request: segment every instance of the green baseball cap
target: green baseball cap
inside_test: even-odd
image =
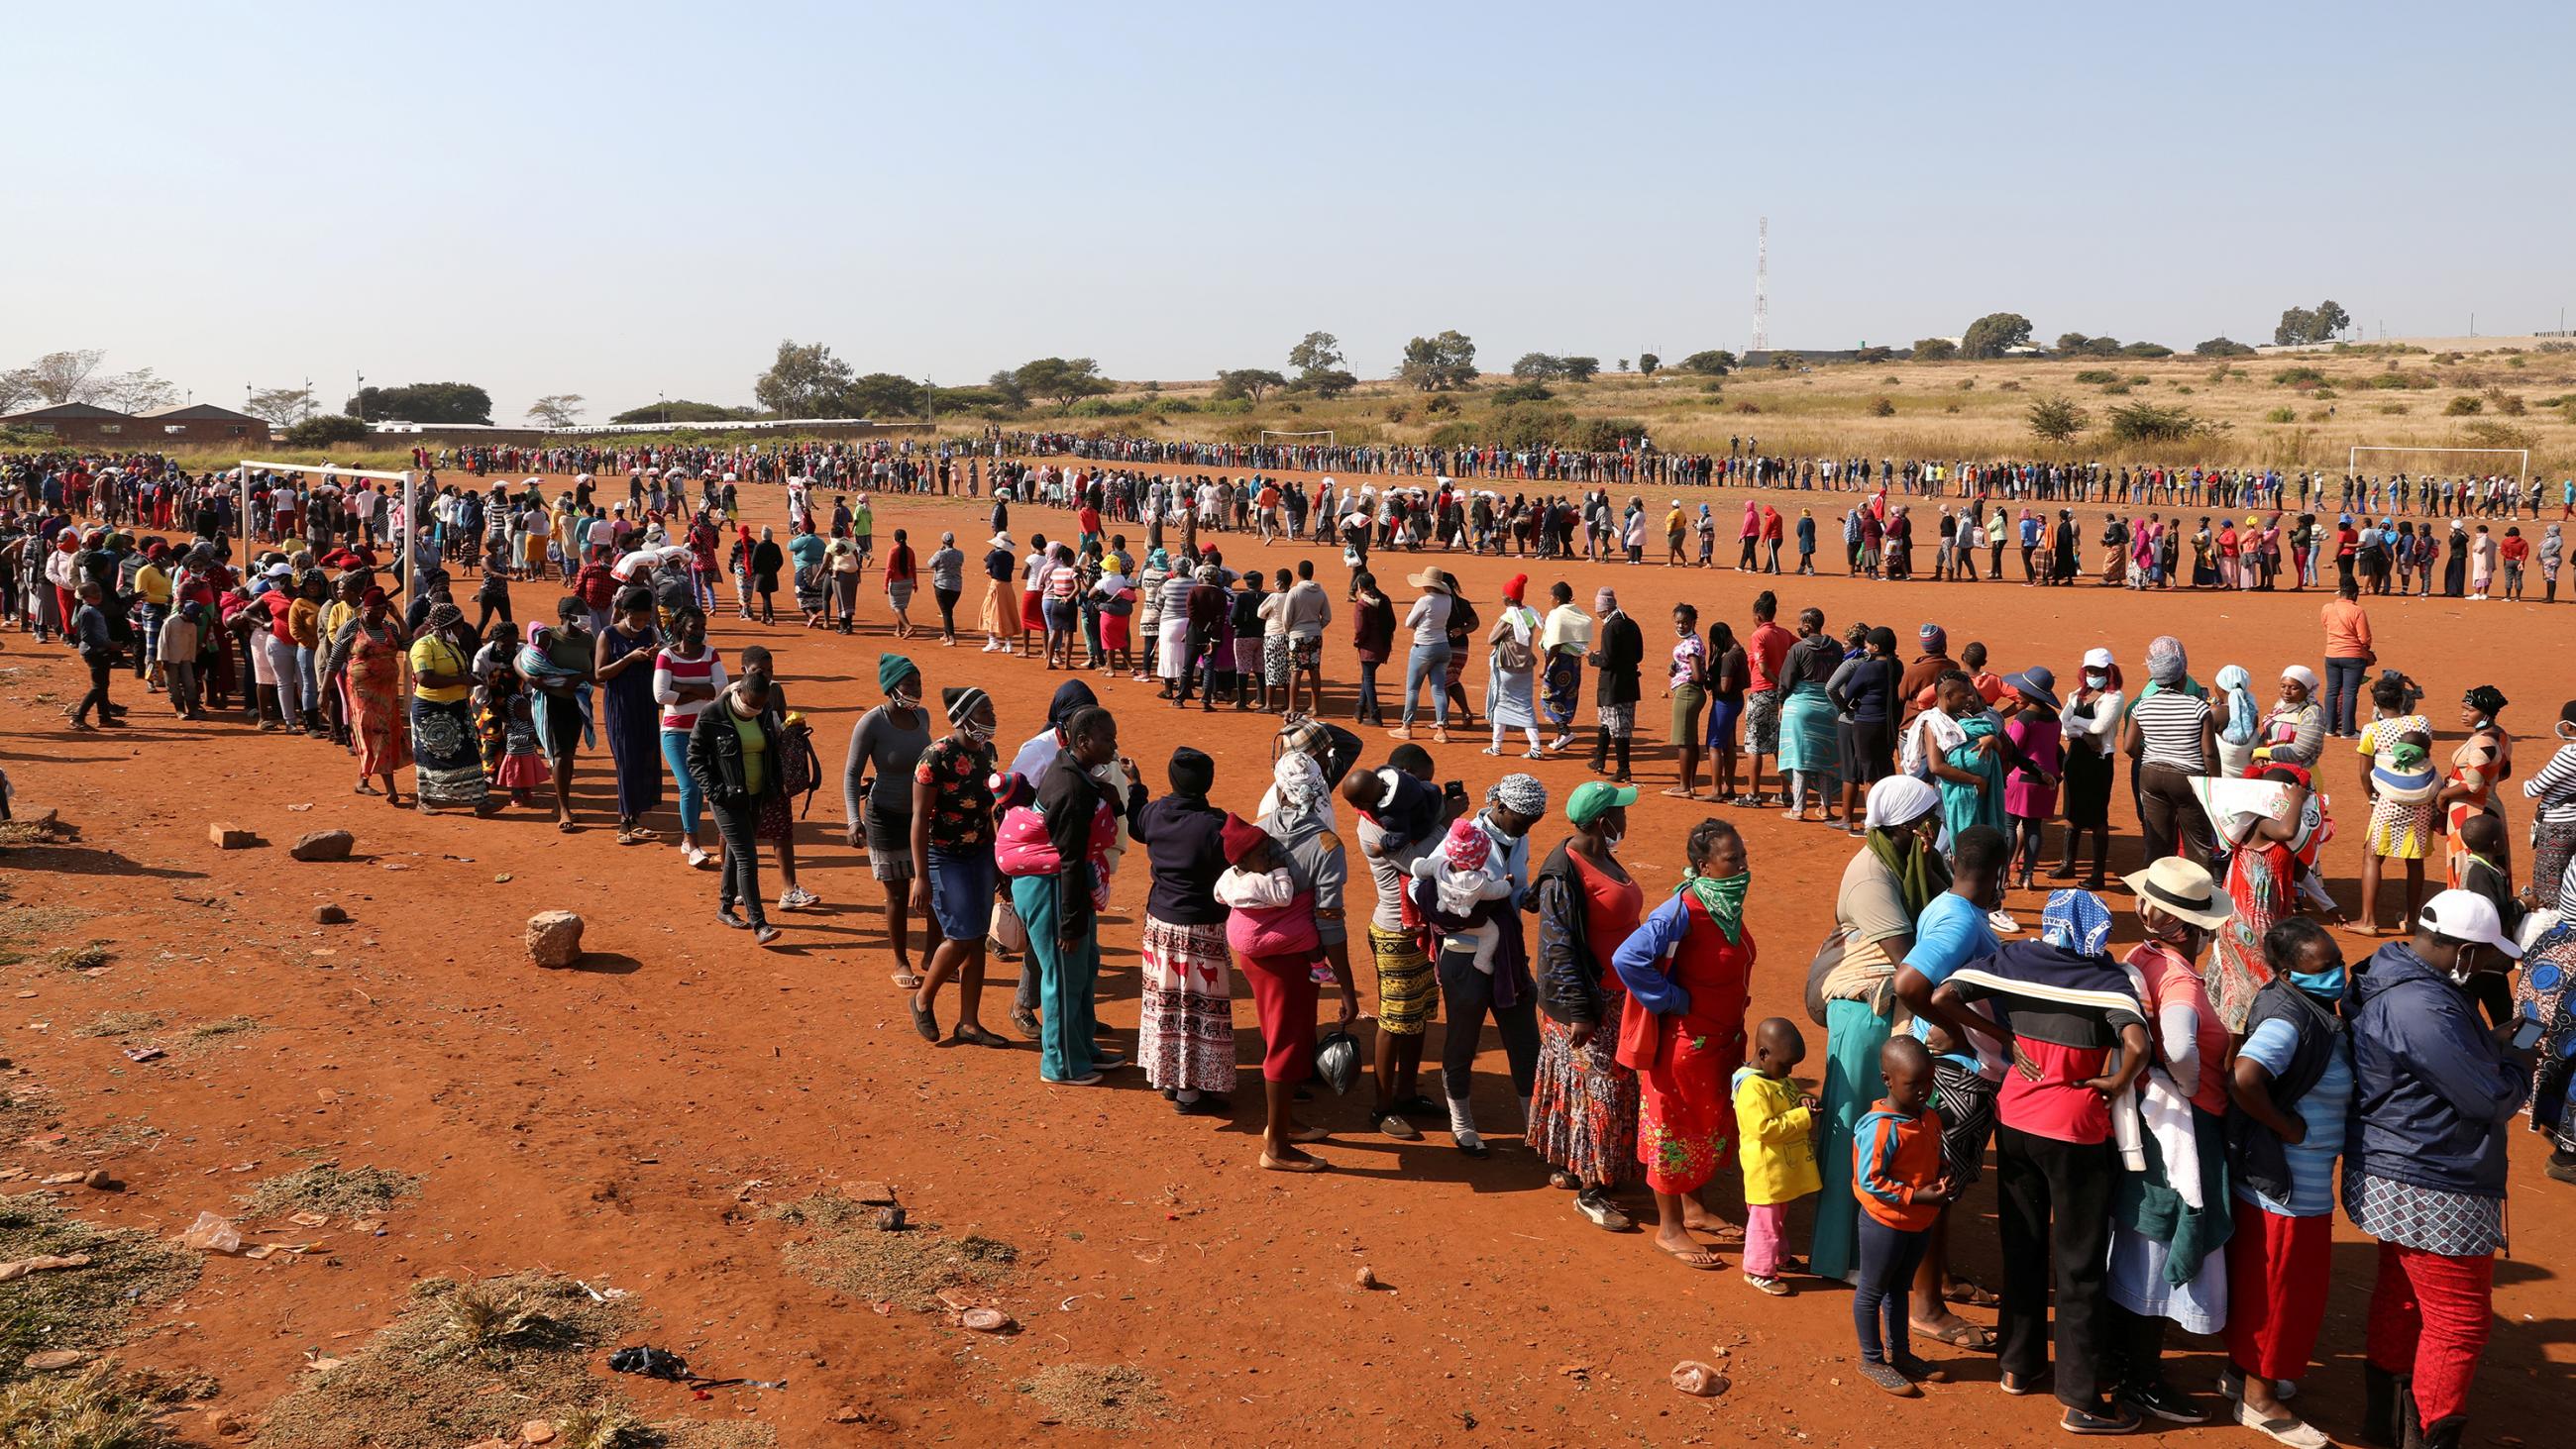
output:
[[[1565,809],[1566,819],[1578,826],[1589,824],[1610,808],[1632,805],[1639,797],[1640,791],[1636,786],[1623,786],[1600,780],[1591,780],[1578,785],[1568,797]]]

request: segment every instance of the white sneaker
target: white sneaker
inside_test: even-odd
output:
[[[821,903],[821,897],[800,887],[784,890],[777,904],[782,911],[795,911],[807,909]]]
[[[2329,1449],[2331,1442],[2327,1436],[2313,1426],[2294,1416],[2271,1420],[2263,1419],[2240,1401],[2235,1406],[2235,1418],[2240,1425],[2250,1428],[2294,1449]]]

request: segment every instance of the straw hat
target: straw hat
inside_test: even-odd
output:
[[[1419,574],[1407,576],[1407,584],[1419,589],[1434,590],[1455,596],[1456,583],[1445,570],[1437,567],[1429,567]]]
[[[2145,870],[2123,877],[2135,894],[2141,908],[2151,905],[2161,912],[2204,928],[2215,928],[2233,916],[2233,902],[2204,867],[2181,856],[2169,856],[2154,861]]]

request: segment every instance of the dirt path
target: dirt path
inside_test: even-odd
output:
[[[196,1289],[139,1317],[132,1361],[222,1376],[221,1404],[251,1416],[300,1381],[307,1348],[336,1352],[396,1315],[414,1278],[545,1268],[634,1293],[649,1331],[707,1373],[791,1380],[788,1392],[623,1383],[652,1418],[726,1418],[774,1425],[783,1444],[840,1443],[844,1405],[916,1442],[1018,1442],[1043,1415],[1015,1386],[1052,1364],[1134,1365],[1157,1376],[1172,1417],[1145,1423],[1150,1439],[1273,1442],[1467,1441],[1523,1433],[1534,1442],[2057,1443],[2049,1407],[1997,1396],[1991,1358],[1935,1351],[1963,1381],[1902,1405],[1860,1385],[1840,1289],[1765,1300],[1727,1271],[1696,1275],[1580,1221],[1513,1140],[1487,1162],[1363,1133],[1362,1103],[1321,1102],[1333,1173],[1292,1180],[1254,1170],[1256,1093],[1238,1093],[1235,1121],[1180,1120],[1136,1077],[1093,1092],[1042,1086],[1027,1044],[1002,1053],[925,1047],[888,982],[882,914],[828,784],[799,834],[803,878],[828,903],[764,953],[712,921],[713,883],[662,846],[616,847],[605,757],[584,757],[581,836],[556,836],[542,810],[431,820],[349,792],[347,762],[324,744],[178,721],[120,680],[136,726],[123,734],[69,735],[57,716],[81,688],[64,654],[0,637],[0,692],[16,707],[0,746],[22,813],[58,806],[79,840],[0,855],[25,951],[103,939],[107,965],[87,974],[31,956],[0,971],[14,1002],[7,1090],[41,1089],[68,1140],[54,1145],[13,1115],[0,1163],[35,1178],[97,1162],[130,1190],[72,1198],[90,1218],[173,1233],[265,1178],[324,1159],[421,1175],[422,1192],[367,1236],[335,1219],[313,1254],[210,1261]],[[1764,581],[1785,605],[1986,641],[1999,669],[2046,661],[2066,678],[2082,648],[2106,643],[2134,667],[2151,632],[2182,633],[2203,676],[2234,659],[2262,678],[2316,653],[2316,596],[2210,596],[1794,579],[1649,568],[1527,565],[1535,591],[1557,576],[1616,585],[1658,652],[1668,606],[1685,597],[1738,623]],[[894,1184],[916,1221],[1008,1241],[1021,1261],[986,1297],[1023,1326],[996,1339],[815,1285],[781,1261],[801,1232],[759,1209],[862,1180]],[[2516,1259],[2502,1264],[2474,1432],[2539,1442],[2542,1410],[2566,1403],[2576,1302],[2557,1265],[2576,1210],[2524,1132],[2513,1133]],[[2426,601],[2374,609],[2383,656],[2424,679],[2438,723],[2467,684],[2498,683],[2535,769],[2564,685],[2560,616],[2533,606]],[[1850,844],[1824,827],[1734,810],[1753,851],[1752,928],[1766,949],[1754,1014],[1800,1015],[1794,997]],[[855,710],[872,703],[884,597],[870,572],[859,639],[714,621],[718,649],[768,642],[833,771]],[[1217,754],[1219,801],[1248,809],[1267,767],[1269,726],[1248,715],[1167,715],[1148,686],[1090,675],[1152,783],[1182,738]],[[2352,1429],[2372,1250],[2345,1229],[2312,1398],[2327,1428]],[[1678,875],[1680,837],[1709,808],[1659,796],[1673,770],[1650,689],[1628,859],[1656,894]],[[1037,729],[1056,674],[914,639],[929,689],[971,680],[995,693],[1006,745]],[[1145,873],[1127,872],[1104,927],[1103,1018],[1123,1037],[1135,1027],[1135,932]],[[926,556],[942,527],[981,540],[983,502],[879,499],[879,554],[902,525]],[[583,912],[591,956],[576,971],[537,971],[519,947],[525,917],[550,906]],[[1675,1395],[1665,1370],[1721,1346],[1733,1390],[1711,1403]],[[356,860],[296,865],[283,848],[306,829],[354,830]],[[1339,553],[1229,539],[1232,557],[1274,566],[1311,553],[1339,603]],[[2336,893],[2352,902],[2361,825],[2349,808],[2327,856]],[[1521,562],[1443,557],[1482,605]],[[1479,790],[1500,772],[1465,736],[1435,754]],[[2205,1391],[2220,1358],[2176,1338],[2176,1382]],[[75,1034],[107,1012],[149,1012],[163,1024],[119,1039]],[[1498,1052],[1486,1053],[1481,1114],[1513,1121]],[[221,853],[206,840],[214,819],[252,827],[267,845]],[[1339,618],[1326,657],[1339,713],[1352,672]],[[1967,1229],[1966,1266],[1996,1278],[1991,1229]],[[1018,506],[1012,532],[1056,532],[1065,515]],[[1585,775],[1578,760],[1539,768],[1556,799]],[[522,620],[549,610],[551,585],[516,590]],[[190,1039],[190,1028],[239,1016],[256,1028]],[[746,489],[754,518],[777,519],[776,492]],[[170,1054],[135,1064],[119,1048],[150,1042]],[[350,925],[314,924],[321,903],[344,906]]]

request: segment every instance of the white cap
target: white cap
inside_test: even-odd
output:
[[[2486,896],[2466,890],[2452,889],[2440,892],[2424,905],[2418,917],[2417,925],[2446,939],[2491,947],[2509,958],[2518,958],[2522,952],[2512,937],[2504,932],[2497,908]]]
[[[2107,648],[2097,647],[2087,651],[2082,658],[2084,668],[2107,671],[2114,666],[2114,659],[2111,651]]]

